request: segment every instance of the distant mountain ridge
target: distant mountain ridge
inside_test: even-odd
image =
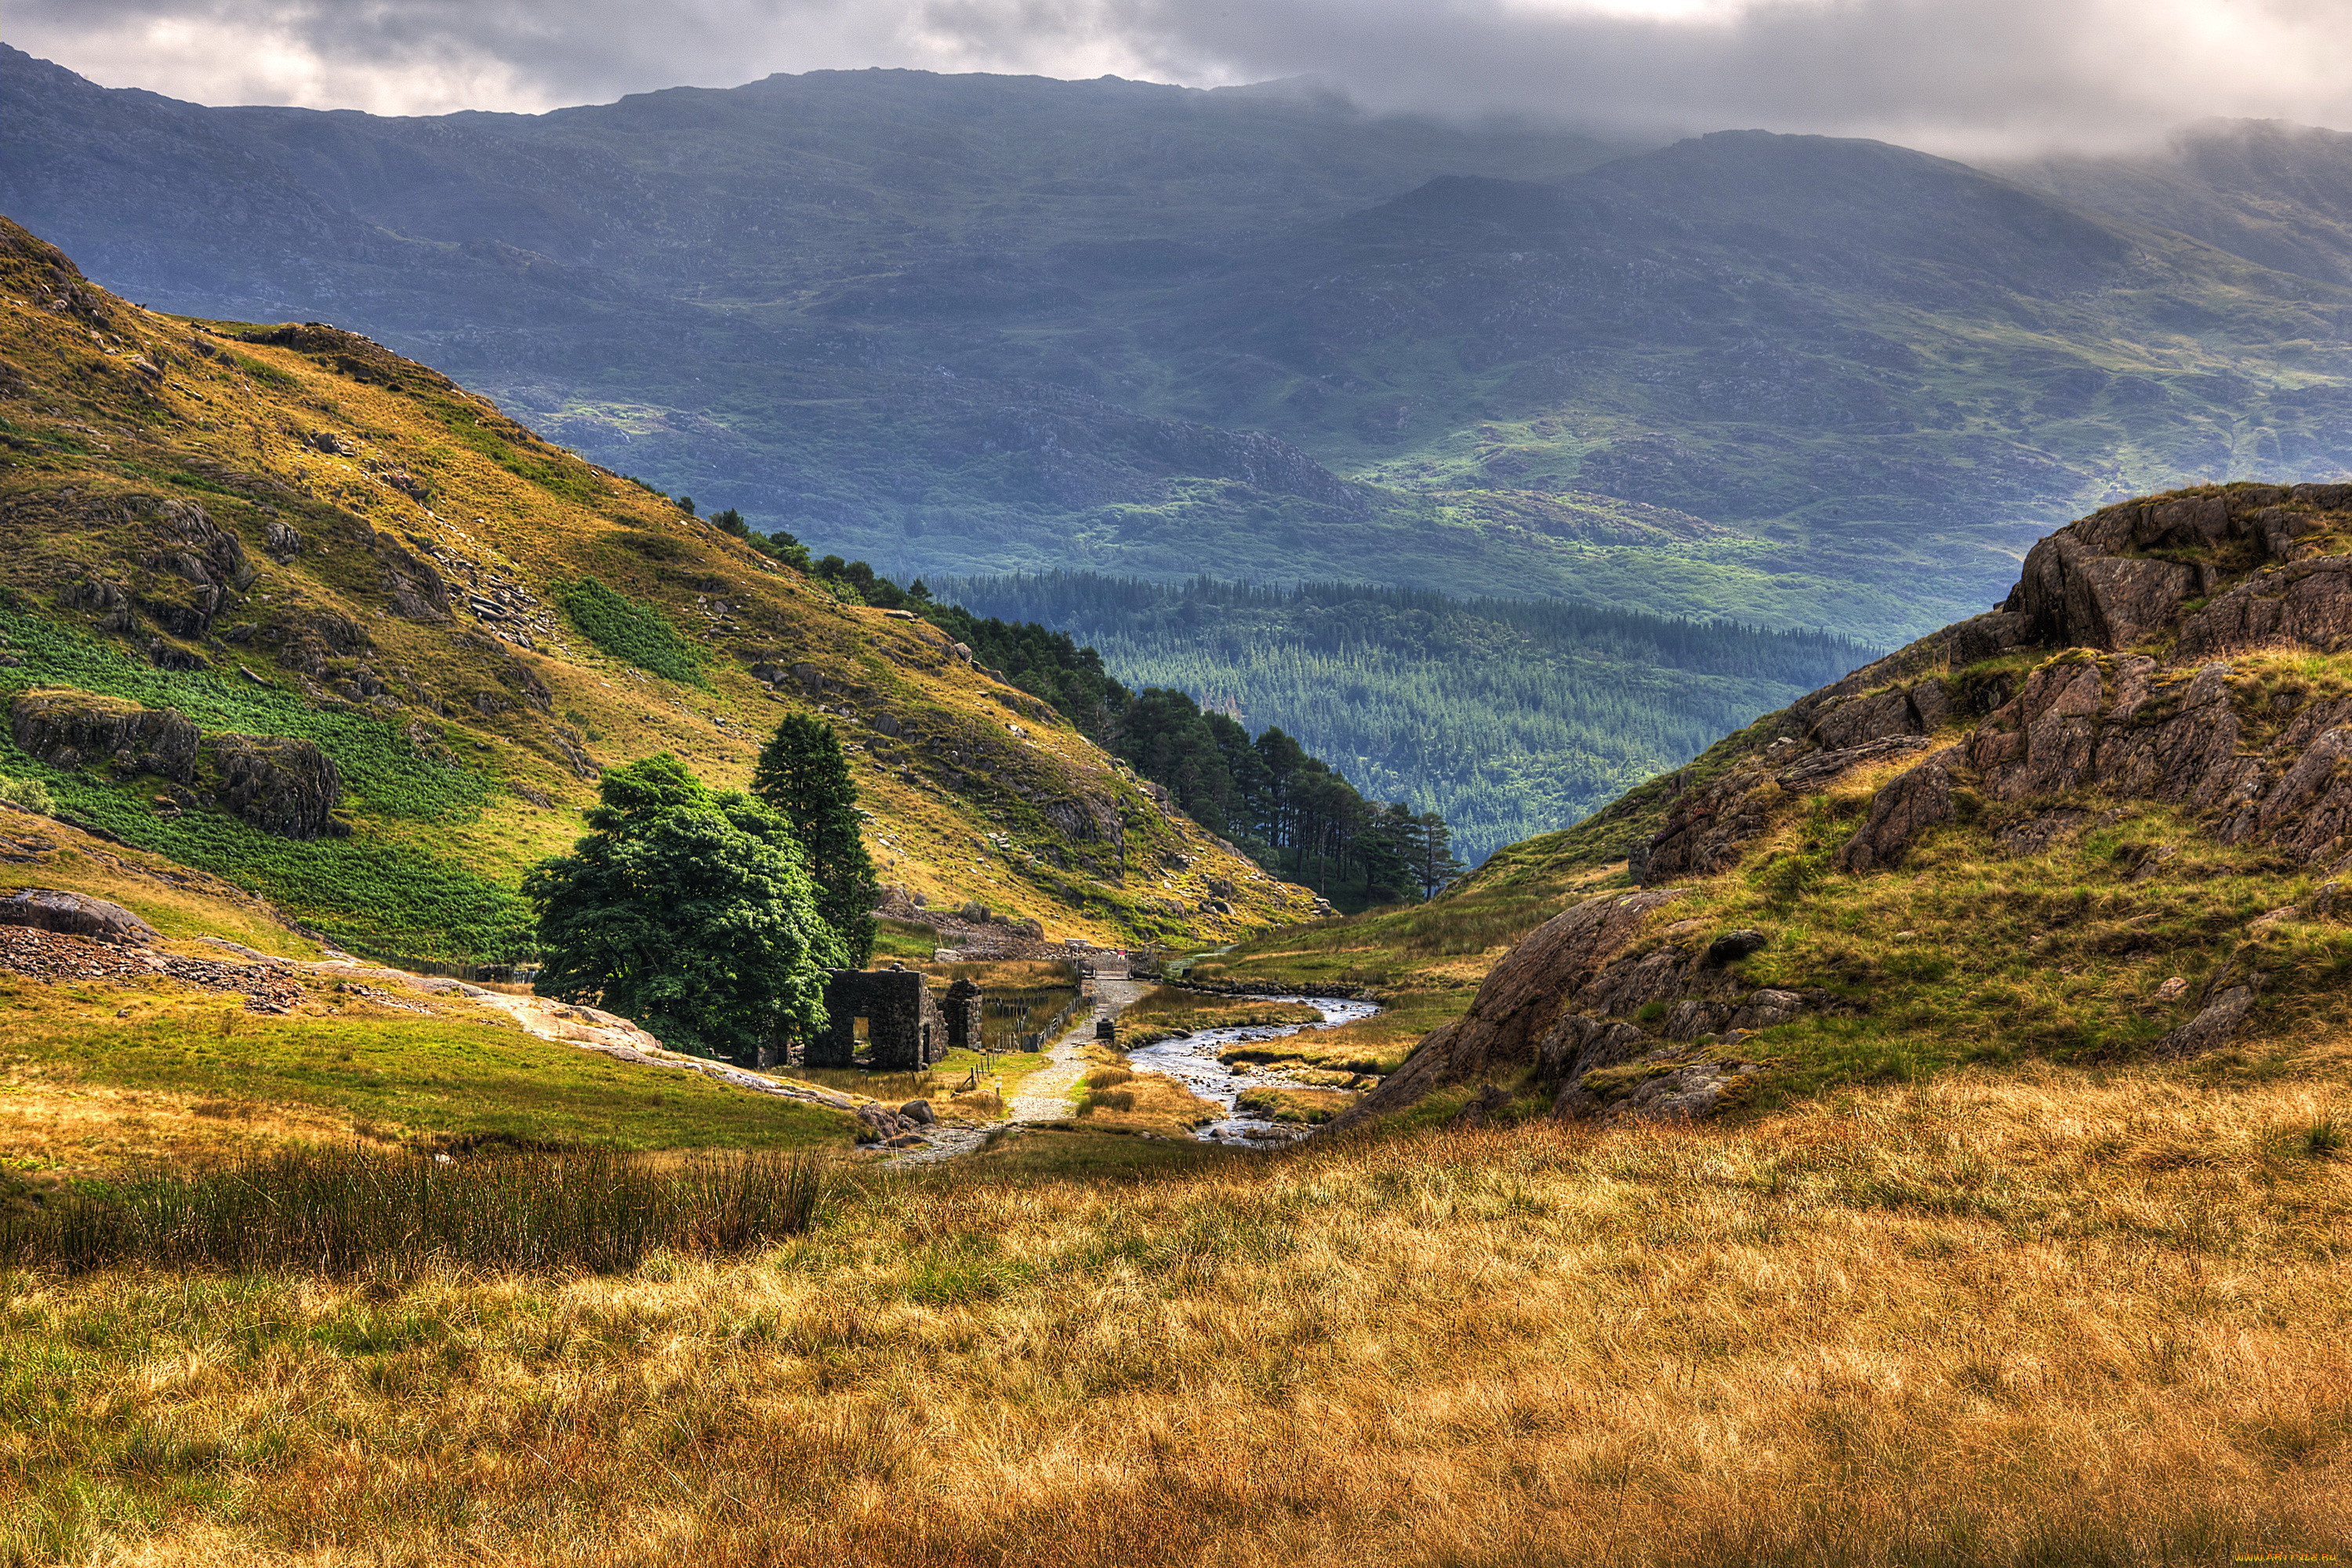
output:
[[[12,49],[0,56],[14,119],[0,161],[0,201],[135,295],[177,309],[341,321],[467,375],[581,452],[905,574],[1075,567],[1163,577],[1370,578],[1459,593],[1529,593],[1898,639],[1983,602],[2042,527],[2116,494],[2282,465],[2325,476],[2352,465],[2351,290],[2328,274],[2323,242],[2352,211],[2334,182],[2352,160],[2328,133],[2255,136],[2273,183],[2217,218],[2223,138],[2159,176],[2127,160],[1990,173],[1880,143],[1728,132],[1645,151],[1533,128],[1474,130],[1360,113],[1328,97],[892,71],[814,73],[531,115],[462,114],[407,120],[281,109],[214,110],[93,85]],[[1569,495],[1665,507],[1723,531],[1667,541],[1565,536],[1539,521]],[[2265,214],[2297,192],[2314,203],[2291,245]]]

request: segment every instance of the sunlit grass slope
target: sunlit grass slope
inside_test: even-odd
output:
[[[572,838],[598,768],[667,749],[713,782],[739,786],[778,716],[813,707],[837,723],[872,815],[868,842],[885,879],[950,904],[969,899],[1098,942],[1231,934],[1311,907],[1155,804],[1135,780],[1035,700],[970,667],[929,626],[847,604],[647,489],[551,447],[478,396],[362,338],[320,326],[261,329],[162,317],[106,295],[22,229],[0,224],[0,704],[25,689],[60,689],[184,713],[206,731],[313,740],[340,767],[347,835],[298,843],[213,810],[171,810],[159,780],[105,767],[51,768],[0,735],[0,774],[38,778],[71,816],[257,890],[341,943],[383,955],[489,959],[515,956],[528,942],[520,870]],[[1213,878],[1239,887],[1234,916],[1203,911]]]
[[[2348,1233],[2339,1041],[2260,1064],[2079,1075],[2006,1074],[1863,1091],[1734,1129],[1426,1132],[1263,1157],[1193,1153],[1160,1173],[1051,1175],[1035,1133],[963,1169],[839,1191],[816,1230],[745,1262],[659,1256],[621,1275],[412,1273],[340,1285],[301,1274],[13,1273],[0,1286],[0,1387],[13,1504],[0,1526],[0,1559],[275,1563],[1517,1564],[1562,1562],[2069,1564],[2227,1562],[2232,1552],[2340,1551],[2352,1393],[2352,1325],[2338,1277]]]

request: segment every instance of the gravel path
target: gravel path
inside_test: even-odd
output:
[[[1084,1050],[1101,1017],[1117,1016],[1149,990],[1151,983],[1097,973],[1090,983],[1097,1006],[1078,1018],[1050,1049],[1048,1064],[1024,1078],[1017,1090],[1007,1098],[1007,1115],[1003,1121],[981,1124],[943,1122],[924,1131],[927,1142],[897,1155],[892,1163],[928,1163],[978,1150],[993,1132],[1010,1123],[1059,1121],[1073,1113],[1070,1094],[1087,1067]]]

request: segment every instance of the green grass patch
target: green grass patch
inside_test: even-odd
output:
[[[581,634],[610,656],[668,679],[706,689],[709,683],[700,665],[700,649],[679,632],[658,607],[630,598],[591,575],[578,580],[551,584],[553,594]]]
[[[476,822],[488,799],[491,780],[464,764],[420,756],[399,728],[364,714],[312,708],[293,696],[205,673],[169,673],[136,660],[75,629],[0,605],[0,626],[20,664],[0,670],[0,706],[27,688],[68,688],[182,712],[208,732],[231,731],[311,740],[334,761],[344,784],[345,807],[362,829],[353,836],[305,842],[279,837],[225,814],[205,811],[159,813],[138,783],[84,769],[58,769],[28,754],[0,730],[0,775],[44,787],[59,813],[132,844],[252,889],[341,945],[379,956],[505,962],[528,957],[533,946],[531,912],[515,890],[380,831],[427,831]]]
[[[134,992],[90,991],[72,1011],[45,987],[0,977],[0,1032],[9,1039],[1,1058],[15,1079],[99,1083],[266,1104],[301,1103],[341,1113],[358,1124],[423,1141],[509,1140],[534,1144],[645,1151],[694,1147],[781,1148],[842,1142],[845,1125],[838,1114],[736,1089],[693,1072],[651,1070],[538,1038],[502,1024],[434,1017],[315,1016],[260,1017],[240,1012],[234,1002],[173,1003],[150,1016],[118,1021],[110,1014],[127,1002],[142,1012],[152,1000]]]

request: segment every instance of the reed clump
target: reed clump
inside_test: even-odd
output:
[[[0,1262],[81,1272],[123,1264],[238,1271],[299,1268],[334,1278],[413,1273],[435,1265],[495,1270],[562,1269],[610,1272],[632,1270],[656,1251],[733,1256],[805,1231],[814,1224],[825,1196],[825,1167],[811,1156],[757,1152],[734,1157],[709,1154],[662,1163],[619,1152],[501,1152],[465,1156],[328,1144],[296,1144],[194,1175],[160,1173],[0,1215]]]

